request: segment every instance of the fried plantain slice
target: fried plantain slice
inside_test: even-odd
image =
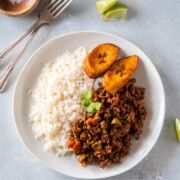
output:
[[[96,78],[103,74],[114,62],[116,60],[120,53],[120,48],[117,46],[113,44],[107,43],[103,44],[101,44],[94,48],[87,56],[84,61],[84,62],[83,66],[85,71],[91,79],[92,78]]]
[[[103,78],[103,80],[102,84],[104,88],[107,92],[111,94],[115,94],[119,89],[125,85],[132,76],[134,73],[137,67],[139,59],[138,56],[134,55],[123,58],[124,59],[119,60],[115,61],[115,62],[105,74]]]

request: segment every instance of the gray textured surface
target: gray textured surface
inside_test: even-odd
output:
[[[167,107],[164,127],[158,142],[148,156],[139,164],[131,170],[121,175],[111,178],[113,180],[121,179],[126,180],[171,180],[179,180],[180,174],[180,147],[174,129],[174,117],[180,117],[180,85],[179,81],[180,77],[180,6],[180,0],[145,0],[138,0],[134,1],[130,0],[124,0],[129,6],[129,13],[126,21],[114,22],[105,22],[101,21],[95,7],[95,0],[74,0],[73,4],[68,9],[61,17],[58,21],[50,26],[42,28],[25,54],[16,68],[7,91],[0,95],[0,180],[37,180],[41,179],[46,180],[57,180],[64,179],[69,180],[74,178],[67,177],[57,173],[45,167],[30,155],[22,144],[17,134],[12,117],[12,98],[15,82],[18,74],[24,63],[37,48],[48,40],[64,33],[81,30],[95,30],[113,33],[121,36],[133,42],[141,48],[150,57],[157,68],[162,78],[165,87]],[[12,18],[0,15],[0,50],[20,34],[24,30],[35,20],[35,13],[29,16],[20,18]],[[7,57],[7,61],[0,65],[0,72],[1,74],[11,56]]]

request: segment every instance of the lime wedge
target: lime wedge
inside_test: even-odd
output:
[[[118,5],[116,5],[105,12],[103,16],[102,15],[103,20],[118,20],[125,19],[128,9],[128,7],[126,5],[122,4]]]
[[[176,131],[178,138],[179,142],[180,140],[180,120],[178,119],[176,119],[175,122]]]
[[[98,10],[98,12],[102,14],[103,13],[108,10],[108,9],[112,7],[116,4],[118,0],[100,0],[96,2],[96,6]]]

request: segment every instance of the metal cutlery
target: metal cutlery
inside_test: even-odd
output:
[[[38,15],[38,17],[37,21],[20,36],[16,39],[16,41],[12,43],[1,52],[0,53],[0,62],[1,62],[3,57],[7,54],[18,44],[26,37],[30,34],[30,38],[28,39],[26,43],[17,56],[15,56],[9,65],[5,70],[3,74],[0,77],[0,93],[4,91],[10,75],[16,64],[20,58],[23,53],[26,49],[28,45],[32,40],[36,33],[39,28],[44,25],[48,25],[60,15],[69,5],[72,1],[73,0],[51,0],[46,3],[46,4],[42,9]]]

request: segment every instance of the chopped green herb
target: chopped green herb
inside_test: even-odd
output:
[[[87,108],[87,112],[91,114],[93,114],[97,111],[95,110],[100,110],[101,106],[101,103],[97,102],[94,103],[93,101]]]
[[[88,113],[93,114],[97,111],[95,110],[100,110],[101,106],[101,103],[97,102],[92,102],[91,98],[92,100],[92,93],[89,91],[85,91],[82,96],[81,103],[81,105],[85,106]]]
[[[81,101],[81,103],[82,105],[87,107],[88,106],[89,106],[91,102],[92,94],[90,91],[85,91],[83,94]]]

